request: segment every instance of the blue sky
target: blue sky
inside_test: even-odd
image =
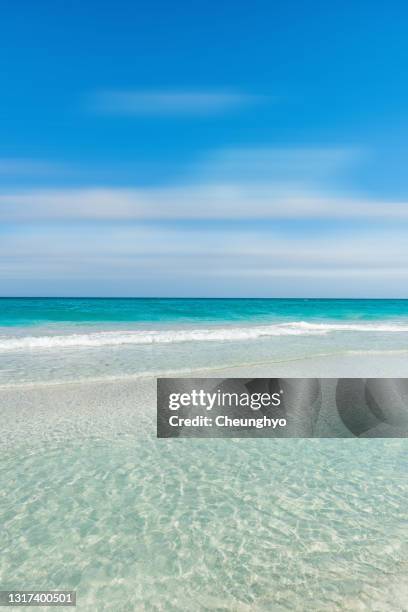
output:
[[[0,295],[135,295],[408,297],[408,181],[405,161],[408,153],[407,8],[403,2],[144,2],[6,2],[2,8],[0,70]]]

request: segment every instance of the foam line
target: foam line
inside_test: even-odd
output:
[[[29,349],[39,350],[57,348],[95,347],[127,345],[165,344],[188,342],[235,341],[254,340],[265,337],[315,335],[324,335],[335,332],[370,332],[389,333],[408,332],[408,324],[375,322],[365,323],[313,323],[301,321],[281,324],[246,327],[225,327],[182,329],[150,330],[115,331],[96,332],[77,334],[30,336],[11,337],[7,336],[0,337],[0,352]]]

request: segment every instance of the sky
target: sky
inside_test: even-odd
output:
[[[405,74],[408,59],[407,6],[404,2],[355,1],[272,1],[162,2],[154,1],[4,1],[0,24],[0,296],[383,297],[408,297],[408,81]]]

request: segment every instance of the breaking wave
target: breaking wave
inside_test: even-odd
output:
[[[238,341],[254,340],[261,338],[282,336],[323,335],[336,332],[348,332],[395,333],[408,332],[408,324],[375,322],[365,323],[313,323],[301,321],[288,323],[247,327],[225,327],[153,330],[111,331],[105,331],[59,335],[27,336],[0,336],[0,352],[29,349],[71,348],[76,347],[96,347],[126,345],[166,344],[187,342]]]

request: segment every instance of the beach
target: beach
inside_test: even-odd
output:
[[[12,326],[2,331],[0,406],[0,489],[1,493],[0,580],[3,589],[75,589],[78,610],[234,610],[247,612],[272,610],[405,610],[408,603],[407,581],[408,549],[406,542],[407,502],[407,447],[405,439],[354,439],[332,410],[333,397],[323,383],[318,429],[322,438],[335,426],[339,439],[192,439],[165,440],[156,438],[156,378],[172,374],[198,377],[407,377],[405,321],[401,320],[313,323],[318,333],[287,334],[282,322],[206,323],[101,323],[73,328],[60,323]],[[365,330],[318,330],[319,325],[354,325]],[[153,343],[139,342],[153,331],[168,335]],[[250,331],[268,325],[272,332],[266,337]],[[225,339],[225,330],[235,336],[243,326],[245,338]],[[167,342],[171,325],[180,340]],[[124,335],[131,343],[111,343]],[[218,337],[208,340],[207,329]]]
[[[0,389],[0,401],[2,426],[0,431],[1,449],[11,449],[39,441],[61,437],[62,441],[84,435],[91,438],[101,436],[140,436],[141,431],[150,438],[156,435],[156,376],[129,376],[84,381],[59,382],[50,380],[41,382],[3,385]],[[367,377],[368,372],[371,377],[403,377],[407,375],[407,362],[398,355],[373,355],[363,360],[357,355],[342,357],[291,360],[282,364],[267,363],[250,368],[243,366],[197,370],[191,371],[191,376],[197,378],[203,377],[232,378],[308,377],[312,378]],[[320,417],[323,423],[333,412],[334,399],[332,394],[324,396]],[[350,432],[339,424],[338,429],[340,437],[351,437]]]
[[[408,2],[249,2],[47,1],[1,3],[0,192],[0,607],[56,606],[79,612],[408,612],[408,88],[406,83]]]

